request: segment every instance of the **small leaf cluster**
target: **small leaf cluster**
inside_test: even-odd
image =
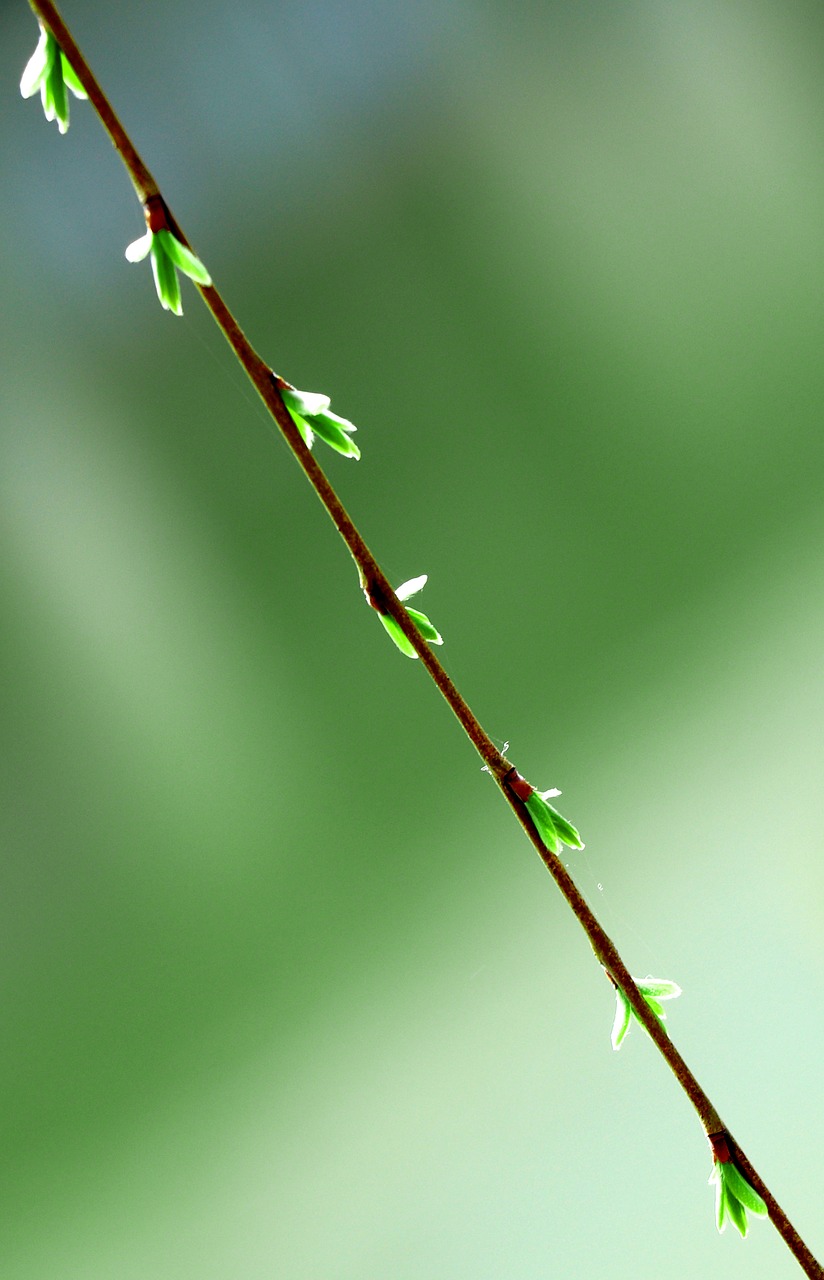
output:
[[[316,436],[342,455],[356,460],[360,458],[360,449],[350,437],[357,429],[352,423],[329,410],[330,398],[322,394],[302,392],[294,388],[279,387],[280,394],[307,448],[311,449]]]
[[[412,659],[417,659],[418,654],[394,618],[390,615],[378,610],[378,614],[383,625],[400,651]],[[406,611],[425,640],[433,644],[441,645],[443,640],[440,634],[425,614],[407,605]],[[395,594],[399,601],[403,602],[423,588],[427,581],[427,575],[422,575],[404,583],[396,589]]]
[[[543,793],[533,790],[524,802],[526,807],[542,841],[553,854],[560,855],[564,845],[581,850],[585,847],[576,828],[547,801],[549,797],[556,797],[562,793],[556,789],[550,789]]]
[[[726,1160],[716,1159],[708,1182],[716,1186],[716,1222],[719,1233],[723,1232],[728,1220],[737,1229],[742,1237],[746,1236],[748,1228],[747,1210],[759,1216],[766,1216],[768,1212],[766,1204],[758,1192],[751,1186],[733,1160],[730,1158]]]
[[[674,982],[649,976],[643,979],[634,979],[635,983],[650,1008],[662,1026],[667,1016],[660,1001],[676,998],[682,994],[680,987]],[[619,1049],[630,1027],[634,1011],[623,991],[616,984],[616,1011],[611,1036],[613,1050]]]
[[[87,94],[73,69],[60,48],[53,34],[40,24],[40,38],[35,50],[28,62],[21,78],[20,89],[23,98],[30,98],[39,88],[46,121],[56,120],[61,134],[65,134],[69,127],[69,101],[67,89],[79,99],[87,99]]]
[[[202,262],[167,226],[150,225],[146,233],[127,247],[126,256],[129,261],[138,262],[150,255],[157,294],[162,306],[178,316],[183,314],[178,269],[202,286],[211,286],[211,279]],[[69,126],[68,88],[77,98],[87,98],[87,93],[52,32],[41,23],[38,43],[23,73],[19,89],[24,98],[31,97],[39,88],[46,120],[56,119],[61,134],[65,134]]]
[[[212,280],[203,263],[169,226],[167,210],[157,195],[145,204],[148,228],[144,235],[128,245],[124,255],[131,263],[150,258],[157,296],[164,309],[178,316],[183,315],[179,270],[202,287],[211,287]],[[47,120],[56,119],[61,133],[66,133],[69,123],[67,88],[78,97],[86,98],[87,94],[51,31],[41,23],[39,41],[21,77],[20,91],[26,99],[40,89]],[[281,396],[307,447],[311,449],[316,436],[346,458],[360,459],[360,450],[351,438],[356,428],[351,422],[330,411],[330,397],[279,386]],[[410,614],[432,643],[441,643],[440,636],[424,616],[411,609]],[[405,653],[411,648],[399,628],[387,628]]]
[[[138,262],[150,255],[157,294],[163,308],[179,316],[183,314],[179,279],[176,271],[181,271],[194,281],[204,286],[212,285],[211,278],[203,264],[189,248],[180,242],[168,228],[163,227],[156,230],[148,229],[145,234],[126,248],[125,255],[130,262]]]

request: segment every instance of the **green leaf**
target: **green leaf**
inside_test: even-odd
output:
[[[423,638],[430,644],[443,644],[443,638],[426,615],[418,610],[407,607],[406,612]],[[378,612],[382,622],[398,647],[409,657],[418,657],[415,649],[407,639],[400,627],[391,616]],[[428,579],[425,574],[402,584],[395,592],[396,598],[401,602],[422,589]]]
[[[763,1200],[746,1179],[741,1171],[732,1160],[715,1162],[709,1180],[710,1184],[716,1184],[716,1221],[719,1232],[723,1232],[727,1218],[736,1228],[742,1237],[746,1236],[748,1228],[747,1210],[762,1216],[768,1213],[767,1207]]]
[[[48,74],[41,82],[40,89],[41,102],[44,114],[47,121],[51,121],[55,119],[51,78],[51,70]]]
[[[330,398],[319,393],[306,393],[293,388],[280,388],[280,393],[307,446],[311,448],[311,440],[307,439],[307,431],[312,439],[315,435],[342,455],[356,460],[360,458],[360,450],[349,435],[357,430],[352,423],[329,410]]]
[[[748,1226],[746,1212],[743,1206],[731,1192],[728,1184],[725,1188],[726,1195],[725,1204],[727,1216],[740,1233],[742,1237],[746,1237]]]
[[[570,847],[581,850],[585,847],[576,828],[570,823],[551,805],[544,799],[544,803],[551,814],[554,827],[561,841]]]
[[[428,642],[440,645],[443,644],[443,639],[426,615],[413,608],[407,606],[407,612],[421,634]]]
[[[314,433],[306,420],[300,415],[290,409],[289,412],[308,449],[312,449],[315,437]]]
[[[151,251],[151,260],[157,294],[162,306],[177,315],[182,315],[182,307],[179,282],[174,265],[166,253],[163,244],[154,236]]]
[[[61,134],[65,134],[69,126],[69,104],[66,90],[67,84],[78,97],[87,97],[86,93],[59,47],[53,34],[41,25],[38,43],[24,70],[20,83],[20,91],[24,98],[31,97],[39,88],[44,112],[47,121],[56,120]]]
[[[334,420],[336,416],[328,413],[314,415],[311,419],[312,428],[319,438],[344,456],[352,457],[356,460],[360,458],[360,451],[358,447],[346,432]]]
[[[728,1161],[723,1166],[723,1173],[728,1189],[745,1208],[758,1215],[762,1216],[767,1215],[768,1211],[766,1204],[758,1192],[753,1188],[733,1161]]]
[[[350,421],[335,413],[328,409],[326,409],[312,416],[325,419],[334,423],[338,429],[346,433],[353,433],[357,431],[357,427]]]
[[[288,388],[281,388],[280,393],[288,411],[299,432],[307,448],[311,450],[314,443],[314,433],[309,423],[299,410],[296,405],[303,402],[303,397],[293,392]]]
[[[672,981],[657,979],[649,976],[642,980],[636,980],[636,984],[648,1005],[662,1025],[666,1021],[667,1015],[659,1001],[676,998],[682,993],[680,987]]]
[[[583,849],[584,845],[576,828],[545,800],[547,794],[559,794],[554,790],[546,793],[533,792],[525,802],[526,807],[535,824],[541,839],[549,850],[557,855],[565,844],[572,848]]]
[[[666,1015],[658,1000],[649,994],[651,991],[660,992],[662,999],[674,998],[682,993],[676,982],[648,977],[644,980],[634,979],[639,991],[665,1031],[667,1030],[663,1025]],[[615,1023],[613,1027],[613,1048],[617,1048],[627,1033],[632,1016],[638,1020],[627,998],[621,990],[616,987],[616,993],[618,1000]],[[620,1036],[617,1045],[615,1041],[617,1029],[621,1025]],[[624,1007],[622,1015],[622,1001]]]
[[[212,281],[204,265],[196,255],[184,245],[166,228],[162,228],[155,233],[155,237],[161,244],[172,263],[191,279],[204,286],[210,286]]]
[[[407,607],[407,614],[423,638],[429,643],[441,645],[444,639],[425,614],[413,608]],[[398,647],[409,657],[418,657],[417,653],[395,620],[389,615],[379,613],[382,622]],[[401,602],[421,589],[427,580],[426,574],[408,581],[396,590],[395,595]]]
[[[400,651],[410,658],[417,659],[418,655],[411,643],[403,632],[394,618],[389,615],[379,613],[378,615],[384,627]]]
[[[682,993],[680,988],[675,982],[648,977],[637,983],[639,989],[645,997],[652,997],[658,999],[670,999],[679,997]]]
[[[45,80],[50,70],[56,54],[57,47],[56,40],[41,26],[37,45],[26,65],[20,81],[20,93],[26,99],[34,95]]]
[[[631,1006],[622,991],[616,987],[616,1011],[611,1036],[612,1048],[617,1051],[626,1035],[631,1022],[632,1012]]]
[[[69,104],[62,72],[61,57],[56,57],[48,77],[48,82],[50,87],[52,116],[47,112],[47,119],[56,118],[60,134],[65,134],[69,126]]]
[[[525,802],[525,806],[533,821],[539,836],[546,847],[553,853],[557,855],[561,852],[562,846],[553,819],[551,807],[542,798],[539,793],[533,791]]]
[[[88,96],[76,73],[61,49],[60,57],[63,79],[66,85],[78,99],[87,99]]]
[[[716,1188],[716,1200],[715,1204],[717,1229],[720,1233],[724,1231],[727,1205],[727,1194],[725,1184],[719,1173],[719,1166],[714,1166],[709,1179],[710,1184],[714,1183]]]
[[[212,283],[202,263],[164,227],[155,232],[149,231],[126,247],[125,256],[130,262],[138,262],[150,255],[156,291],[162,306],[177,315],[182,315],[182,306],[180,284],[177,274],[178,269],[204,286]]]
[[[329,409],[330,397],[317,393],[305,393],[293,388],[280,388],[280,394],[290,411],[294,411],[304,417],[312,417]]]

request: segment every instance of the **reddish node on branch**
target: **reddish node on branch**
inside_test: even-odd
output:
[[[144,212],[148,228],[153,233],[169,228],[169,222],[165,203],[160,195],[148,197],[144,205]]]
[[[154,234],[162,230],[168,230],[184,247],[191,249],[190,244],[172,214],[162,196],[158,194],[148,197],[143,206],[147,227]]]
[[[727,1136],[725,1132],[721,1132],[707,1135],[712,1152],[714,1163],[729,1163],[732,1159],[732,1154],[729,1147]]]
[[[525,803],[536,789],[522,777],[515,767],[512,767],[505,776],[504,781],[516,798]]]

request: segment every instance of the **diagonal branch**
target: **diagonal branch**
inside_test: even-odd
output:
[[[349,550],[358,570],[361,584],[368,601],[395,620],[463,728],[585,932],[596,957],[615,986],[619,987],[694,1107],[714,1151],[725,1150],[766,1203],[769,1217],[806,1275],[815,1280],[824,1280],[824,1271],[723,1121],[716,1109],[642,995],[620,955],[558,855],[545,846],[523,802],[533,790],[491,740],[394,593],[386,577],[297,428],[279,392],[290,387],[254,350],[215,285],[195,285],[270,413]],[[185,246],[189,243],[170,212],[153,177],[128,136],[53,3],[48,0],[28,0],[41,25],[50,30],[71,65],[122,160],[147,215],[158,214]]]

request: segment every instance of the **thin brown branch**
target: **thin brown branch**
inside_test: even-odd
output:
[[[519,804],[514,810],[528,836],[586,933],[597,958],[613,981],[625,994],[636,1016],[643,1024],[698,1114],[708,1139],[723,1133],[733,1158],[747,1179],[766,1203],[770,1219],[807,1276],[820,1280],[824,1280],[824,1271],[770,1190],[730,1131],[723,1123],[714,1105],[640,993],[615,945],[600,924],[561,860],[544,846],[524,807]]]
[[[352,555],[367,599],[394,618],[494,778],[537,852],[586,933],[598,961],[627,998],[634,1013],[662,1055],[693,1106],[708,1136],[725,1138],[736,1163],[767,1204],[769,1217],[804,1271],[813,1280],[824,1280],[824,1270],[814,1257],[767,1186],[719,1116],[717,1110],[647,1004],[618,951],[576,885],[561,859],[545,847],[511,782],[520,776],[488,736],[428,644],[421,636],[315,458],[303,440],[280,395],[280,389],[289,387],[254,350],[215,286],[195,286],[277,424],[288,445]],[[122,160],[147,215],[152,205],[162,202],[166,217],[180,239],[189,244],[170,212],[152,176],[130,140],[56,8],[49,0],[28,0],[41,25],[50,29],[77,75]]]

